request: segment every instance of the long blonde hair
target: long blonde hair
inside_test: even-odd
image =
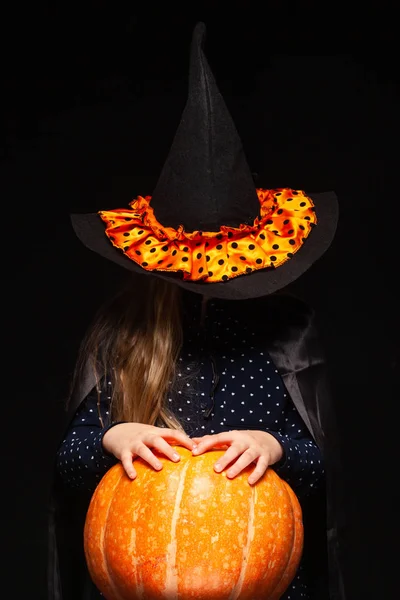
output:
[[[130,276],[127,282],[117,294],[99,310],[90,328],[81,345],[73,385],[80,377],[85,366],[91,361],[99,380],[106,375],[112,379],[111,416],[112,421],[123,421],[136,422],[182,429],[177,418],[169,411],[166,403],[167,393],[174,381],[177,361],[182,345],[181,292],[180,287],[154,276]]]

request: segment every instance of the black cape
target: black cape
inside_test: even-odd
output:
[[[313,593],[316,600],[346,600],[343,578],[343,565],[342,550],[345,513],[339,486],[341,469],[339,441],[334,412],[329,390],[329,379],[315,324],[316,317],[313,310],[294,296],[275,294],[261,299],[240,301],[240,310],[245,310],[251,319],[255,319],[257,328],[262,334],[266,349],[282,377],[290,397],[313,438],[321,450],[324,458],[326,475],[325,484],[303,513],[306,536],[305,549],[306,568],[312,572],[314,587]],[[73,494],[62,489],[55,474],[49,506],[48,585],[48,600],[90,600],[93,587],[87,571],[83,548],[83,527],[90,496]],[[66,430],[79,405],[96,384],[96,375],[90,367],[76,386],[66,414]],[[251,306],[244,306],[251,301]]]

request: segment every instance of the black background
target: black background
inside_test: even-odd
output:
[[[290,187],[312,191],[336,190],[342,212],[335,242],[324,256],[293,288],[318,310],[322,338],[331,363],[342,445],[346,461],[342,479],[348,516],[345,546],[348,599],[397,599],[396,544],[398,538],[397,449],[399,395],[396,385],[399,327],[395,286],[398,279],[399,199],[398,175],[399,99],[395,9],[383,4],[295,2],[131,3],[98,2],[14,4],[2,9],[2,77],[1,200],[3,244],[3,310],[4,348],[2,450],[3,530],[7,535],[1,562],[14,599],[46,599],[46,506],[53,458],[62,430],[62,408],[79,340],[95,308],[112,289],[120,270],[84,249],[72,233],[68,214],[125,206],[134,196],[152,192],[185,103],[190,36],[196,20],[205,20],[208,29],[207,56],[241,136],[252,170],[258,173],[260,187]]]

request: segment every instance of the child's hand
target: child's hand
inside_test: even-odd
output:
[[[178,462],[180,457],[168,442],[180,445],[190,450],[193,448],[193,442],[183,431],[157,427],[138,423],[122,423],[112,427],[104,434],[102,442],[104,449],[120,460],[127,474],[131,479],[135,479],[137,474],[132,462],[133,458],[137,456],[141,458],[156,470],[162,470],[162,464],[149,448],[153,448],[174,462]]]
[[[255,463],[256,467],[249,476],[248,481],[250,484],[254,484],[262,477],[269,466],[274,464],[282,458],[283,454],[283,448],[276,438],[264,431],[242,430],[233,430],[231,431],[192,439],[196,446],[193,450],[193,455],[198,455],[208,450],[228,447],[225,453],[214,466],[215,472],[221,472],[227,467],[229,467],[226,473],[227,477],[232,478],[236,476],[251,463]]]

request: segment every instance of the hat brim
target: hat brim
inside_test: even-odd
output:
[[[77,236],[86,247],[102,256],[131,271],[144,275],[155,276],[176,284],[190,291],[217,298],[237,300],[261,297],[273,293],[290,284],[310,268],[313,263],[321,257],[331,244],[336,231],[339,212],[337,196],[333,191],[318,193],[308,193],[314,203],[318,222],[303,245],[292,258],[276,269],[265,269],[254,271],[250,274],[238,276],[225,282],[208,283],[204,282],[195,282],[184,280],[180,274],[160,271],[147,271],[128,258],[122,251],[112,245],[105,233],[104,223],[98,213],[80,214],[71,215],[72,225]]]

